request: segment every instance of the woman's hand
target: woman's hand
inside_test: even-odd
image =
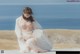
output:
[[[25,41],[29,39],[30,38],[32,38],[32,36],[28,35],[30,36],[24,36],[17,38],[21,41]]]
[[[22,39],[27,40],[31,38],[34,38],[32,34],[31,33],[28,35],[22,37],[24,38]]]

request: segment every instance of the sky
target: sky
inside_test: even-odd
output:
[[[11,5],[12,3],[13,5],[17,5],[18,3],[19,5],[32,4],[33,5],[33,4],[58,4],[61,3],[62,4],[62,3],[64,4],[69,2],[66,2],[67,0],[0,0],[0,5]],[[77,2],[77,3],[80,3],[80,2]],[[70,2],[69,3],[70,3]],[[75,2],[76,3],[76,2]]]

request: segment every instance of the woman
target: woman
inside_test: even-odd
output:
[[[23,14],[19,17],[16,19],[15,29],[15,33],[16,33],[19,45],[20,49],[20,52],[33,52],[40,53],[50,51],[52,48],[51,44],[48,39],[46,35],[42,29],[42,28],[38,22],[34,19],[32,15],[33,13],[31,8],[29,7],[25,7],[23,10]]]

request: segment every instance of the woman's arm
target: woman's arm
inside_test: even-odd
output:
[[[37,28],[33,26],[35,25],[34,24],[30,22],[27,22],[27,27],[26,25],[27,29],[26,30],[30,32],[29,34],[23,37],[23,39],[27,41],[27,40],[31,38],[35,38],[35,36],[33,36],[33,30]]]
[[[17,17],[15,25],[15,31],[17,38],[21,40],[22,38],[22,34],[19,24],[19,19]]]

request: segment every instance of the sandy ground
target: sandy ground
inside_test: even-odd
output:
[[[80,48],[80,30],[75,30],[61,29],[44,29],[45,33],[47,34],[49,39],[53,46],[53,50],[54,48],[57,49],[70,48]],[[16,35],[14,31],[15,30],[0,30],[0,49],[9,50],[14,50],[19,49],[19,48]]]

